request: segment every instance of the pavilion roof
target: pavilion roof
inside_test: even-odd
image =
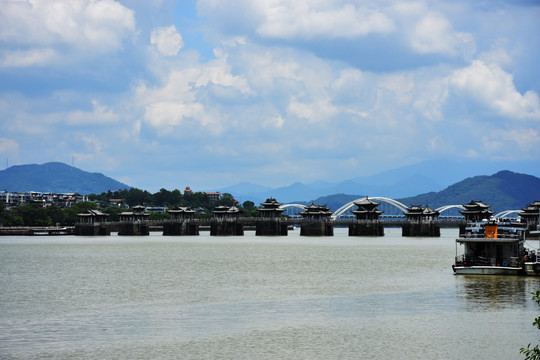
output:
[[[373,205],[377,206],[380,205],[380,202],[378,202],[371,200],[366,196],[366,197],[360,200],[358,200],[354,201],[354,204],[358,206],[365,205]]]

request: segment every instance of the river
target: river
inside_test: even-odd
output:
[[[298,230],[290,231],[287,237],[259,237],[248,231],[241,237],[214,237],[205,232],[193,237],[167,237],[155,232],[148,236],[125,237],[114,235],[103,237],[0,237],[0,358],[15,359],[413,359],[522,359],[519,349],[529,343],[537,344],[540,333],[531,323],[540,312],[530,293],[540,289],[540,278],[508,277],[454,276],[451,267],[455,254],[456,229],[442,229],[441,238],[403,238],[400,229],[386,228],[384,237],[348,237],[347,229],[337,228],[333,237],[301,237]]]

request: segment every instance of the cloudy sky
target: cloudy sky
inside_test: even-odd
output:
[[[499,161],[517,159],[531,162],[531,174],[540,167],[540,2],[531,0],[458,1],[226,0],[155,0],[0,0],[0,166],[60,161],[90,172],[99,172],[136,187],[152,191],[190,186],[196,190],[211,190],[245,181],[276,187],[298,181],[345,180],[431,159]]]

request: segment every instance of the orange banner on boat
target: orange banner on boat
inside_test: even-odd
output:
[[[497,238],[497,225],[486,225],[485,228],[485,237],[488,238]]]

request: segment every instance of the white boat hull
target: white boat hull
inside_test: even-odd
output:
[[[525,265],[525,273],[530,276],[540,276],[540,262],[526,262]]]
[[[455,274],[464,275],[520,275],[522,268],[509,267],[495,266],[453,266],[453,271],[454,269]]]

